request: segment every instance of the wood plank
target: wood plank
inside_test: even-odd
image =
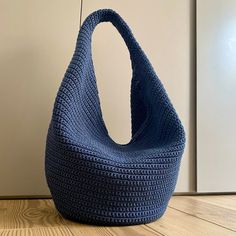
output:
[[[179,210],[199,218],[203,219],[221,226],[235,231],[236,233],[236,211],[210,204],[200,201],[197,200],[198,196],[194,197],[174,196],[176,197],[172,197],[169,203],[169,207]]]
[[[228,198],[234,200],[236,200],[236,194],[234,195],[223,195],[224,197],[228,199]]]
[[[73,235],[86,236],[92,236],[96,235],[101,236],[110,236],[112,235],[106,227],[100,226],[88,225],[75,222],[73,222],[69,220],[63,218],[64,223],[69,229],[73,234]]]
[[[108,227],[104,226],[97,226],[82,224],[70,221],[71,220],[63,219],[66,225],[74,235],[88,236],[89,235],[93,236],[94,235],[115,236],[121,235],[124,236],[139,236],[143,235],[154,236],[160,236],[163,234],[160,234],[153,229],[151,229],[144,225],[126,226],[118,227],[120,226],[112,226]]]
[[[54,206],[50,200],[0,200],[0,229],[28,228],[41,227],[53,227],[62,225],[61,217],[56,210]]]
[[[132,226],[114,227],[109,227],[108,230],[113,234],[111,235],[121,236],[119,235],[130,236],[139,236],[143,235],[144,236],[148,235],[149,236],[153,236],[157,235],[158,236],[163,236],[159,232],[154,229],[150,228],[145,225],[135,225],[137,226]]]
[[[3,236],[31,236],[35,235],[40,236],[73,236],[73,235],[69,230],[68,228],[64,227],[41,227],[39,228],[34,228],[16,229],[10,229],[0,230],[0,235]]]
[[[164,235],[169,236],[188,236],[192,235],[196,236],[211,235],[232,236],[236,233],[232,231],[224,228],[212,223],[206,221],[185,213],[171,208],[167,208],[167,210],[162,218],[161,218],[155,222],[148,224],[147,226],[152,228]]]
[[[190,197],[188,198],[193,198],[199,200],[197,201],[202,201],[207,203],[210,204],[217,205],[217,206],[229,209],[234,210],[236,211],[236,197],[235,200],[231,198],[226,198],[226,197],[222,195],[218,195],[216,196],[198,196],[197,198],[195,197]]]
[[[211,196],[207,197],[199,196],[195,197],[191,196],[186,197],[180,196],[172,197],[166,212],[163,217],[155,222],[145,225],[114,227],[95,226],[77,223],[62,218],[56,210],[52,200],[0,200],[0,235],[14,235],[18,236],[25,235],[37,235],[42,236],[46,235],[71,236],[91,236],[95,235],[114,236],[122,235],[126,236],[136,236],[143,235],[147,236],[164,235],[168,236],[211,235],[217,235],[226,236],[236,235],[234,231],[236,227],[236,211],[234,208],[234,200],[223,196]]]

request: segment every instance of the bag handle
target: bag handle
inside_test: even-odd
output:
[[[144,54],[141,48],[136,40],[133,35],[131,30],[124,20],[123,20],[119,14],[114,11],[110,9],[103,9],[96,11],[91,14],[86,18],[81,27],[77,41],[75,54],[79,57],[79,53],[86,54],[90,51],[90,54],[86,56],[91,56],[91,42],[92,34],[95,28],[99,23],[104,22],[111,22],[116,28],[124,40],[129,50],[131,62],[132,62],[132,68],[134,71],[135,64],[134,62],[136,61],[138,54]]]

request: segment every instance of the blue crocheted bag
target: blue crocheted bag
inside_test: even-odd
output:
[[[163,215],[176,184],[181,158],[185,144],[185,136],[183,127],[171,103],[161,82],[154,71],[149,61],[137,42],[128,26],[117,13],[108,9],[96,11],[87,17],[80,30],[75,51],[60,87],[55,102],[51,122],[48,130],[45,165],[47,182],[57,209],[64,217],[80,222],[104,225],[126,225],[146,223],[156,220]],[[129,50],[132,63],[133,74],[131,84],[132,139],[127,145],[116,144],[110,137],[103,121],[91,54],[91,38],[95,26],[101,22],[111,22],[117,29],[122,36]]]

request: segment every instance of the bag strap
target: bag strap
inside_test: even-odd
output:
[[[119,14],[114,11],[110,9],[102,9],[97,11],[96,11],[91,14],[86,18],[81,27],[77,41],[75,55],[76,53],[78,57],[81,50],[86,54],[90,51],[89,55],[86,56],[91,56],[91,42],[92,34],[95,28],[99,23],[104,22],[111,22],[116,28],[124,40],[128,48],[130,53],[130,57],[132,64],[132,68],[134,71],[135,62],[139,54],[143,54],[143,52],[141,48],[134,37],[129,27]]]

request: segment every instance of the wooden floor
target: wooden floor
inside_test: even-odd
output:
[[[91,236],[96,235],[103,236],[142,236],[166,235],[175,236],[193,236],[197,235],[202,236],[236,236],[236,195],[226,195],[224,196],[178,196],[172,197],[167,210],[163,217],[155,222],[145,225],[118,227],[108,227],[92,226],[76,223],[63,219],[58,213],[55,208],[52,200],[0,200],[0,235],[15,236],[29,235],[50,236]]]

